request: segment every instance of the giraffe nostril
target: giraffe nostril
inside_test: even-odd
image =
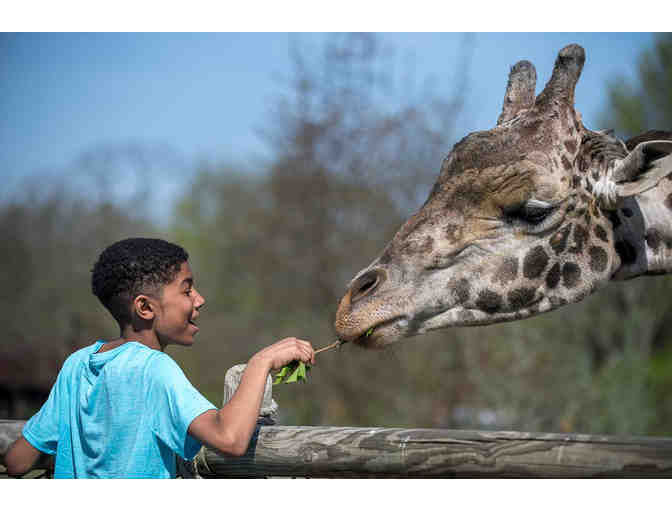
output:
[[[351,286],[351,302],[355,302],[365,296],[370,294],[376,290],[385,278],[385,274],[382,270],[374,269],[364,274],[355,280]]]

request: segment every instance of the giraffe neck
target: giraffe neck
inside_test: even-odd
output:
[[[621,259],[621,267],[613,277],[617,279],[627,279],[646,274],[650,275],[663,274],[672,272],[672,180],[665,178],[654,188],[640,195],[626,199],[622,207],[610,216],[614,225],[616,249]]]
[[[614,238],[615,248],[621,260],[621,265],[614,275],[614,279],[627,279],[642,275],[654,275],[672,272],[672,177],[661,179],[657,186],[641,194],[625,199],[618,209],[607,213],[614,227]],[[628,154],[628,148],[624,143],[605,132],[595,132],[586,130],[583,140],[577,177],[583,188],[592,193],[596,184],[605,173]]]

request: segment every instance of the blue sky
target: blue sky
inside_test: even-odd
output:
[[[0,33],[0,171],[6,183],[19,182],[22,176],[46,171],[57,174],[83,152],[99,145],[133,142],[170,146],[187,162],[201,159],[249,162],[251,154],[263,154],[267,147],[257,133],[269,119],[269,109],[275,97],[286,89],[277,77],[289,75],[288,33],[17,33]],[[573,41],[585,47],[587,59],[575,100],[587,126],[598,129],[598,115],[606,103],[606,81],[619,75],[634,77],[638,53],[651,46],[654,38],[651,33],[474,33],[466,110],[458,138],[474,130],[492,128],[500,110],[509,67],[522,58],[533,61],[538,71],[538,92],[549,78],[557,51]],[[395,49],[401,63],[413,59],[418,80],[432,78],[437,93],[452,93],[462,33],[385,33],[380,36]],[[324,34],[300,34],[302,41],[318,44]]]

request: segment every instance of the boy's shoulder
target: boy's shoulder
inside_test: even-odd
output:
[[[74,363],[82,359],[88,359],[90,355],[97,351],[104,342],[103,340],[98,340],[91,344],[81,348],[73,352],[68,356],[64,362],[63,367],[70,364]]]
[[[63,364],[63,369],[78,363],[84,363],[96,365],[103,365],[112,360],[125,353],[127,357],[140,361],[142,360],[147,361],[156,359],[174,363],[171,357],[163,352],[152,349],[138,342],[129,342],[113,349],[99,353],[100,349],[107,341],[100,339],[89,345],[76,350],[67,357]]]

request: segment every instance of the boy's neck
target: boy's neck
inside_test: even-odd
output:
[[[108,342],[97,352],[103,352],[111,350],[124,344],[133,341],[138,342],[152,349],[158,350],[163,352],[165,348],[160,342],[155,332],[149,329],[135,330],[132,326],[128,326],[120,330],[120,338]]]

